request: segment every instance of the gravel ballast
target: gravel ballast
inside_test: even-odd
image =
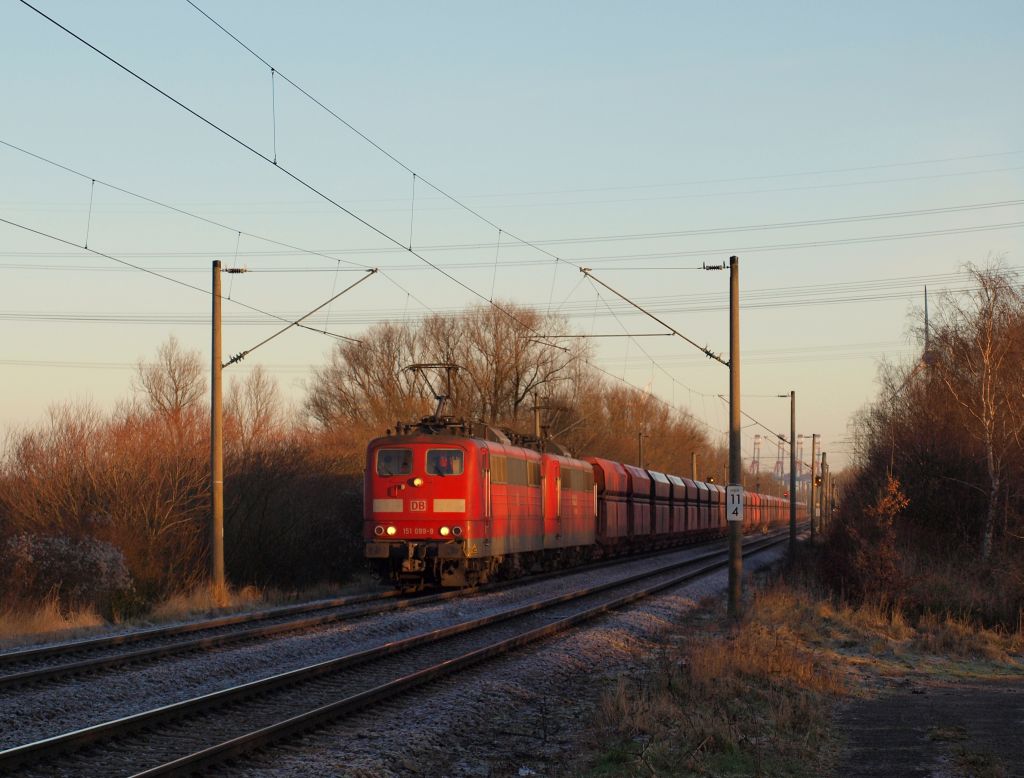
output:
[[[397,700],[338,727],[339,733],[316,748],[285,745],[267,774],[318,775],[322,774],[409,775],[415,762],[445,764],[440,774],[473,775],[482,754],[505,754],[500,735],[506,733],[513,756],[520,740],[529,745],[523,754],[545,751],[548,761],[558,754],[566,726],[577,725],[581,710],[569,716],[560,690],[578,689],[578,679],[615,671],[673,616],[672,608],[689,607],[694,599],[722,591],[725,572],[598,621],[595,626],[542,644],[415,693],[416,705]],[[270,675],[583,586],[666,564],[669,559],[691,558],[706,550],[690,548],[657,558],[631,560],[620,566],[577,573],[516,588],[343,623],[305,633],[211,652],[171,658],[160,663],[4,693],[0,698],[0,747],[6,748]],[[523,668],[529,683],[521,684],[515,665],[536,657],[552,656],[537,669]],[[778,554],[771,551],[747,562],[749,570]],[[390,712],[395,721],[373,723]],[[464,689],[463,679],[471,679],[471,687]],[[310,754],[321,754],[313,766]],[[339,743],[347,750],[338,754]]]

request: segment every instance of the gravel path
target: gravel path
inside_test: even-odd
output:
[[[706,549],[688,548],[657,558],[630,561],[616,567],[576,573],[512,589],[336,624],[298,635],[290,635],[269,641],[229,647],[208,653],[169,658],[155,665],[148,665],[0,693],[0,748],[7,748],[167,704],[314,663],[466,619],[481,616],[578,587],[667,564],[671,559],[685,559],[704,553]]]
[[[874,699],[856,700],[845,706],[836,718],[836,725],[848,740],[835,775],[845,778],[887,778],[894,775],[912,778],[949,778],[966,775],[1024,777],[1024,678],[997,681],[925,682],[898,682]]]

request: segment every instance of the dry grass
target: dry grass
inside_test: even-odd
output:
[[[196,587],[191,592],[175,594],[156,604],[147,615],[149,621],[169,621],[185,619],[195,616],[225,613],[254,608],[264,604],[265,600],[259,589],[250,585],[237,590],[228,586],[220,587],[209,584]]]
[[[958,662],[974,672],[1019,672],[1024,636],[979,628],[966,618],[926,616],[911,620],[899,606],[885,602],[852,605],[832,602],[806,580],[795,586],[778,580],[754,591],[751,605],[740,624],[730,627],[720,602],[707,601],[665,640],[664,647],[603,696],[580,774],[602,776],[679,775],[747,776],[768,775],[812,776],[827,772],[834,750],[830,713],[835,700],[844,696],[870,694],[878,675],[951,672]],[[921,662],[922,655],[935,655],[928,662]]]
[[[0,640],[6,645],[12,646],[35,642],[44,636],[59,633],[64,637],[73,637],[87,633],[106,623],[93,609],[89,608],[67,612],[62,611],[58,598],[53,596],[37,608],[6,608],[0,612]]]
[[[910,645],[917,652],[961,658],[978,658],[1000,663],[1009,663],[1013,661],[1012,655],[1021,653],[1024,648],[1024,638],[1020,631],[1012,635],[996,630],[979,627],[968,619],[948,614],[942,617],[927,612],[919,619],[917,632]]]
[[[146,617],[147,622],[177,621],[202,616],[211,616],[288,604],[367,593],[381,590],[381,585],[374,577],[358,576],[352,581],[343,585],[324,583],[297,590],[288,591],[272,588],[261,589],[253,586],[248,586],[237,589],[230,587],[219,590],[209,585],[197,587],[187,594],[173,595],[153,607]]]
[[[602,698],[592,749],[595,755],[584,771],[587,775],[816,775],[830,746],[827,727],[831,699],[847,691],[845,672],[814,646],[825,634],[813,600],[795,591],[777,587],[759,594],[754,607],[740,625],[726,632],[715,625],[725,621],[719,610],[699,613],[685,624],[680,642],[665,649],[644,666],[637,680],[623,679]]]
[[[209,585],[200,586],[187,593],[175,594],[156,604],[144,615],[118,623],[128,626],[183,621],[275,606],[365,593],[380,589],[380,584],[367,575],[345,585],[323,584],[299,590],[260,589],[252,586],[217,589]],[[93,634],[111,626],[95,610],[88,608],[70,612],[63,611],[56,597],[52,597],[40,605],[8,608],[0,612],[0,642],[10,647],[49,640],[65,640]]]

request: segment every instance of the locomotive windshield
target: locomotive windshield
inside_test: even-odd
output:
[[[427,475],[461,475],[463,471],[463,452],[455,449],[432,449],[427,451],[426,468]]]
[[[378,450],[376,469],[378,475],[382,476],[405,475],[410,474],[412,470],[412,450],[403,448],[384,448]]]

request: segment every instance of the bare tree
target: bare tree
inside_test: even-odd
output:
[[[963,412],[965,431],[982,445],[987,481],[987,510],[982,530],[981,553],[986,560],[991,554],[1006,456],[1014,448],[1019,449],[1024,416],[1021,412],[1022,389],[1020,379],[1024,365],[1021,339],[1024,334],[1024,296],[1008,272],[994,268],[980,269],[973,267],[969,269],[977,287],[966,298],[946,294],[943,318],[933,340],[939,355],[937,367],[943,383]]]
[[[265,447],[283,434],[286,424],[285,414],[277,382],[258,364],[243,381],[232,379],[225,404],[227,436],[229,446],[236,443],[244,454],[258,447]]]
[[[568,328],[563,318],[556,315],[543,315],[534,310],[502,301],[500,310],[493,306],[477,306],[461,316],[461,322],[466,331],[460,356],[471,387],[471,405],[476,415],[487,421],[513,424],[522,422],[521,413],[528,398],[535,393],[554,393],[562,383],[571,379],[573,365],[581,358],[581,345],[560,337]]]
[[[416,349],[411,331],[403,325],[384,323],[372,328],[362,336],[360,343],[339,343],[331,353],[330,362],[322,368],[315,369],[306,400],[306,409],[321,428],[332,429],[345,426],[363,429],[368,426],[379,429],[409,415],[424,411],[428,407],[415,383],[415,376],[402,370],[405,366],[416,361]]]
[[[180,430],[186,422],[186,417],[197,413],[202,405],[206,390],[203,365],[198,351],[184,351],[176,339],[172,334],[167,341],[159,346],[156,359],[153,363],[138,362],[135,388],[142,393],[151,411],[166,420],[173,429]]]

